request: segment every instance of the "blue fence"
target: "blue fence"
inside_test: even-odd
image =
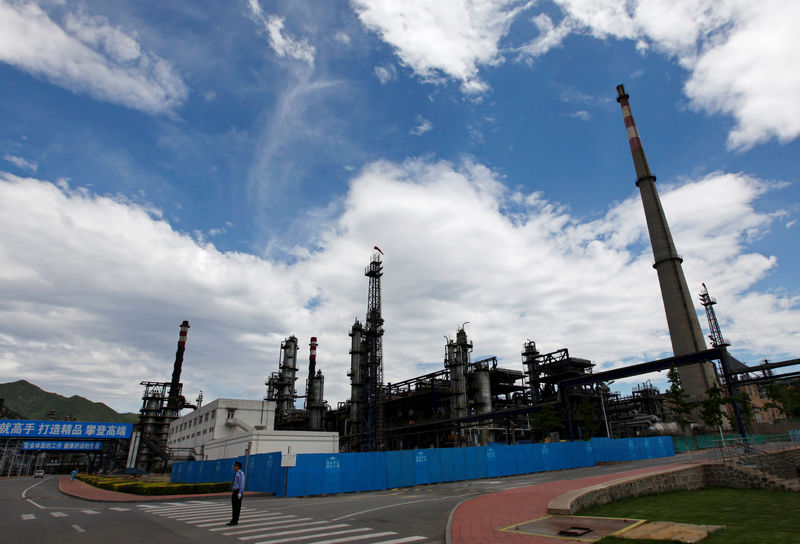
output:
[[[300,454],[296,456],[296,467],[280,467],[281,453],[252,455],[247,462],[247,490],[265,492],[281,496],[301,496],[388,489],[432,483],[467,480],[591,466],[599,462],[622,461],[672,456],[675,452],[670,436],[627,439],[596,438],[586,442],[563,442],[546,444],[500,445],[467,448],[406,450],[374,453]],[[226,481],[232,479],[232,463],[236,460],[246,463],[244,457],[211,461],[200,461],[175,463],[172,473],[172,481],[189,483]]]

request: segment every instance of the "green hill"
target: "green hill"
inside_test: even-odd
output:
[[[54,411],[56,420],[64,420],[69,417],[77,421],[114,422],[134,423],[138,422],[138,414],[132,413],[121,414],[102,403],[93,402],[85,398],[75,395],[69,398],[55,393],[48,392],[24,380],[0,384],[0,398],[5,399],[3,408],[19,415],[24,419],[39,420],[49,419],[48,414]],[[9,417],[7,419],[19,419]]]

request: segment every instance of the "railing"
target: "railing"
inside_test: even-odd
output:
[[[800,479],[800,465],[796,462],[777,456],[783,452],[800,449],[796,434],[788,433],[779,435],[757,435],[746,438],[729,439],[720,442],[718,446],[709,451],[711,461],[726,463],[734,463],[757,469],[763,474],[778,477],[784,479]]]

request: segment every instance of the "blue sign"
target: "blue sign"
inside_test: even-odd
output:
[[[102,442],[98,441],[23,441],[21,450],[41,450],[86,451],[99,451],[102,447]]]
[[[131,438],[133,423],[106,423],[63,421],[8,420],[0,420],[0,437],[17,438],[39,437],[44,438],[69,438],[73,439],[86,438],[94,439],[111,438]]]

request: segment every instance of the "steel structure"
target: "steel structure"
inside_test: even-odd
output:
[[[365,418],[363,422],[362,441],[362,451],[380,451],[384,446],[383,395],[383,376],[382,339],[384,332],[383,326],[384,322],[381,312],[381,280],[383,270],[378,248],[373,253],[371,262],[365,270],[365,276],[369,278],[368,300],[364,334],[364,354],[366,358],[364,382],[365,382]]]
[[[657,271],[673,352],[676,357],[704,351],[706,347],[697,316],[682,268],[683,259],[677,252],[655,184],[656,178],[651,172],[628,101],[629,97],[622,85],[617,85],[617,100],[621,107],[637,178],[636,184],[640,191],[655,262],[653,266]],[[681,380],[690,400],[699,400],[706,397],[706,392],[716,384],[713,365],[708,361],[702,361],[695,365],[679,368]]]
[[[169,433],[169,424],[180,416],[180,411],[185,408],[196,408],[188,403],[182,393],[182,384],[180,380],[188,330],[190,326],[188,321],[182,321],[180,328],[179,339],[173,369],[171,382],[160,382],[144,381],[140,383],[145,389],[138,427],[140,438],[138,450],[135,454],[135,464],[139,469],[150,471],[166,468],[169,458],[169,450],[167,446],[167,441]]]
[[[735,378],[731,372],[731,364],[732,358],[726,349],[731,343],[723,337],[713,306],[716,304],[716,299],[710,296],[705,283],[702,283],[703,288],[699,296],[706,313],[710,331],[709,338],[711,340],[712,346],[719,349],[721,353],[720,362],[721,375],[731,403],[740,433],[746,439],[746,432],[742,416],[736,398],[738,391]]]

